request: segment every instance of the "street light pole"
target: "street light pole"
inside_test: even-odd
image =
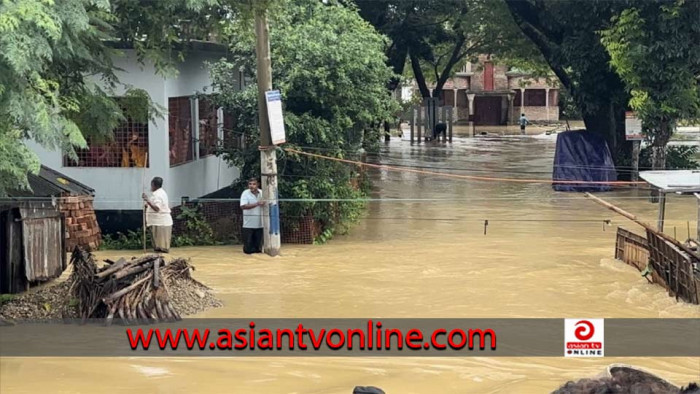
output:
[[[278,207],[278,191],[276,157],[276,150],[272,140],[267,108],[266,92],[272,90],[272,78],[269,36],[269,31],[266,11],[265,7],[256,7],[255,12],[256,47],[259,119],[260,135],[261,146],[260,146],[262,190],[267,203],[263,208],[264,252],[271,256],[279,255],[281,243],[280,239]]]

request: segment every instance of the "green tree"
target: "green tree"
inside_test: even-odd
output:
[[[97,85],[86,82],[83,75],[93,73],[103,75],[107,85],[115,84],[109,50],[100,43],[105,36],[96,26],[105,26],[110,4],[104,1],[72,1],[58,3],[37,0],[33,1],[4,1],[0,3],[0,118],[0,153],[3,157],[0,167],[0,196],[9,188],[18,188],[27,184],[27,171],[38,171],[39,163],[36,157],[24,144],[25,140],[32,139],[49,148],[62,149],[72,155],[74,146],[85,147],[85,140],[79,128],[81,121],[97,118],[103,121],[95,125],[97,133],[103,133],[116,124],[117,118],[108,116],[116,112],[116,106]],[[91,111],[82,111],[86,107]]]
[[[694,120],[700,116],[700,32],[700,2],[681,0],[641,0],[612,19],[613,25],[602,32],[602,41],[611,57],[610,63],[623,80],[631,93],[630,107],[636,111],[643,122],[645,135],[650,140],[652,169],[666,169],[666,146],[673,132],[676,122],[683,119]]]
[[[238,1],[194,0],[163,0],[145,2],[134,0],[22,0],[2,0],[0,6],[0,132],[0,197],[10,189],[27,187],[27,173],[39,171],[39,161],[24,143],[30,139],[49,149],[61,150],[75,159],[75,147],[86,147],[86,137],[102,139],[111,137],[111,131],[123,118],[122,110],[114,99],[118,87],[125,91],[126,100],[121,101],[135,117],[159,115],[155,106],[147,114],[128,107],[130,102],[150,101],[145,91],[121,85],[114,72],[112,57],[119,52],[118,48],[136,48],[142,61],[151,60],[162,73],[173,70],[169,66],[180,59],[189,39],[206,37],[207,32],[217,31],[219,21]]]
[[[288,146],[336,157],[358,159],[362,147],[369,149],[379,141],[376,126],[382,121],[387,120],[398,107],[386,90],[386,83],[393,75],[390,68],[386,66],[384,52],[386,41],[350,7],[335,2],[327,5],[315,0],[282,0],[269,13],[273,84],[283,95]],[[259,163],[256,90],[254,85],[237,92],[233,77],[242,69],[255,76],[254,30],[250,20],[234,17],[228,28],[231,55],[229,60],[221,61],[214,65],[212,75],[218,92],[217,103],[234,116],[234,134],[244,133],[246,142],[244,147],[225,147],[222,153],[227,160],[242,168],[240,180],[259,175]],[[318,199],[357,199],[365,194],[351,185],[358,175],[356,169],[346,164],[283,153],[278,164],[279,190],[281,198]],[[329,230],[360,213],[358,202],[293,202],[281,205],[285,215],[300,216],[311,214]]]
[[[516,24],[538,49],[549,66],[569,93],[580,110],[587,130],[604,136],[617,161],[621,160],[631,149],[631,145],[625,142],[624,131],[624,114],[629,97],[624,84],[620,77],[610,66],[610,57],[601,43],[599,31],[607,29],[611,26],[611,18],[619,13],[627,7],[627,1],[591,0],[504,0]]]
[[[422,96],[431,97],[431,92],[427,84],[434,83],[435,87],[432,93],[432,97],[439,97],[447,81],[461,65],[481,54],[505,55],[532,46],[511,22],[508,12],[503,3],[489,0],[356,0],[361,15],[381,32],[391,38],[391,44],[387,48],[389,63],[397,74],[403,74],[407,58]]]

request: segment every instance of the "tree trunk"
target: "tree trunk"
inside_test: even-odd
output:
[[[617,128],[614,110],[612,103],[609,102],[596,113],[585,113],[582,115],[586,130],[600,135],[604,137],[611,151],[616,149],[618,140],[617,137]]]
[[[610,101],[602,105],[595,113],[583,113],[582,116],[587,131],[598,134],[604,138],[616,163],[620,161],[622,157],[630,157],[632,146],[631,142],[627,141],[625,136],[624,115],[625,108]]]
[[[412,70],[414,74],[415,79],[417,83],[422,97],[426,98],[430,98],[431,94],[430,90],[427,85],[426,80],[420,65],[420,62],[417,56],[412,53],[408,53],[411,61]]]
[[[661,120],[659,123],[659,129],[654,132],[651,148],[651,158],[652,170],[666,170],[666,148],[672,133],[672,128],[670,122],[667,120]]]
[[[666,151],[665,147],[656,146],[652,146],[651,157],[652,170],[664,170],[666,167]]]

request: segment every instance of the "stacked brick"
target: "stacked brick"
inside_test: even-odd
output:
[[[66,251],[72,251],[77,245],[90,250],[95,250],[99,247],[101,239],[101,231],[98,224],[93,206],[93,196],[68,196],[61,198],[60,204],[60,210],[65,218],[66,230]]]

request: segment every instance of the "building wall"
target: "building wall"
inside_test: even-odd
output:
[[[514,107],[513,114],[512,122],[516,124],[521,113],[525,113],[529,121],[534,121],[538,122],[543,121],[559,121],[559,106],[541,107],[536,107],[526,106],[524,107]]]
[[[493,88],[494,94],[502,94],[505,99],[509,92],[522,98],[522,89],[548,89],[549,109],[545,106],[526,106],[521,108],[520,105],[515,105],[512,112],[509,108],[510,104],[506,98],[502,103],[501,115],[506,117],[501,122],[515,122],[523,110],[531,121],[558,121],[559,117],[558,96],[558,84],[543,78],[532,78],[522,74],[510,73],[507,65],[494,64],[493,71]],[[453,112],[454,121],[466,121],[469,117],[469,103],[466,97],[468,92],[478,95],[484,92],[485,66],[486,56],[480,56],[478,64],[468,64],[445,83],[442,97],[444,105],[453,105],[455,92],[457,87],[457,110]]]
[[[237,168],[229,167],[222,159],[212,156],[170,168],[168,121],[167,110],[169,97],[191,95],[209,88],[210,80],[208,72],[204,67],[204,60],[216,61],[220,55],[196,53],[190,55],[184,63],[178,66],[179,74],[173,78],[165,79],[157,74],[152,64],[141,65],[137,63],[134,51],[125,51],[126,56],[114,58],[115,65],[125,71],[116,72],[121,82],[146,91],[154,103],[167,111],[162,118],[157,118],[149,123],[149,139],[148,168],[96,167],[63,167],[62,152],[48,150],[33,141],[28,142],[28,146],[38,155],[42,164],[56,169],[96,190],[94,204],[95,210],[142,210],[141,194],[145,189],[150,190],[148,184],[152,178],[158,176],[164,178],[164,188],[169,196],[171,206],[179,205],[181,196],[197,197],[213,192],[232,183],[239,173]]]
[[[166,139],[164,144],[166,161],[168,165],[168,177],[166,183],[170,185],[166,190],[169,196],[171,205],[179,205],[183,196],[194,198],[211,193],[219,189],[230,185],[240,175],[237,168],[229,167],[222,157],[210,156],[200,158],[190,162],[171,167],[169,166],[168,119],[166,118],[166,125],[164,135]],[[199,93],[211,93],[209,72],[206,66],[206,62],[216,62],[222,55],[206,53],[197,53],[189,56],[179,68],[179,73],[177,77],[167,80],[165,84],[165,107],[168,107],[168,98],[173,97],[189,96]],[[220,130],[219,137],[223,139],[223,134]],[[195,158],[199,150],[195,149]]]

